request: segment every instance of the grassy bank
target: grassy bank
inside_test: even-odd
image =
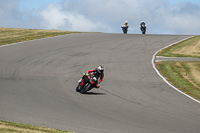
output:
[[[189,57],[200,58],[200,36],[195,36],[195,37],[188,39],[184,41],[178,43],[170,47],[164,49],[160,51],[157,55],[158,56],[175,57]]]
[[[47,128],[36,126],[24,124],[18,123],[8,122],[4,121],[0,121],[0,133],[74,133],[76,132],[62,131],[64,130],[53,129]]]
[[[200,62],[196,62],[180,61],[164,61],[162,62],[158,62],[157,61],[156,66],[159,71],[171,84],[185,93],[200,101]],[[157,54],[157,56],[176,57],[189,57],[200,58],[200,36],[197,36],[184,41],[183,41],[165,49],[164,49]]]
[[[160,62],[156,63],[157,68],[162,75],[173,85],[185,93],[200,101],[200,66],[200,62],[184,62],[166,61],[168,62],[162,61],[164,62]]]
[[[0,27],[0,46],[3,45],[13,43],[25,41],[38,39],[43,38],[51,37],[61,35],[76,33],[81,33],[79,32],[66,31],[52,30],[47,30],[31,29],[22,29],[10,28],[6,28]]]

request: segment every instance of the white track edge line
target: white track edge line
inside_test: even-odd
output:
[[[154,62],[155,60],[155,58],[158,52],[166,48],[178,43],[191,38],[195,36],[191,36],[191,37],[186,38],[182,40],[171,44],[165,47],[160,49],[161,50],[155,51],[157,52],[153,55],[152,62],[151,62],[153,67],[158,75],[170,86],[177,91],[191,99],[198,103],[200,103],[200,101],[194,98],[183,92],[174,86],[170,83],[168,83],[170,82],[166,80],[157,69]]]

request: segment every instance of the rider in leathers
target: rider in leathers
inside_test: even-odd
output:
[[[146,25],[144,21],[143,20],[140,24],[140,28],[142,31],[142,26],[144,25],[146,29]]]
[[[88,70],[87,75],[85,72],[83,75],[81,85],[80,87],[83,87],[84,81],[85,75],[86,77],[89,73],[93,73],[96,78],[97,79],[101,79],[99,81],[97,80],[96,86],[94,87],[98,88],[101,86],[99,84],[103,81],[104,75],[104,67],[102,66],[98,66],[98,68],[94,69]]]
[[[122,24],[121,28],[126,27],[128,29],[129,28],[128,21],[125,21],[123,25]]]

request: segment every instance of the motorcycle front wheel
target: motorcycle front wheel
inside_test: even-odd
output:
[[[82,88],[81,90],[80,88],[80,93],[83,94],[84,94],[89,90],[90,90],[91,85],[88,81],[87,84],[86,82]]]
[[[81,81],[76,88],[76,92],[80,92]]]

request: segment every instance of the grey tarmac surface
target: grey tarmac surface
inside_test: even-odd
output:
[[[200,104],[179,93],[166,84],[156,73],[152,66],[151,62],[153,54],[158,50],[170,44],[181,40],[190,36],[158,35],[132,35],[97,33],[85,33],[83,34],[75,34],[21,43],[0,48],[0,119],[3,120],[18,122],[65,130],[74,131],[81,133],[198,133],[200,130]],[[93,89],[90,93],[83,95],[74,91],[83,72],[96,67],[101,64],[105,67],[105,77],[100,89]]]
[[[156,62],[163,61],[200,61],[200,58],[193,58],[179,57],[166,57],[160,56],[156,56],[155,60]]]

